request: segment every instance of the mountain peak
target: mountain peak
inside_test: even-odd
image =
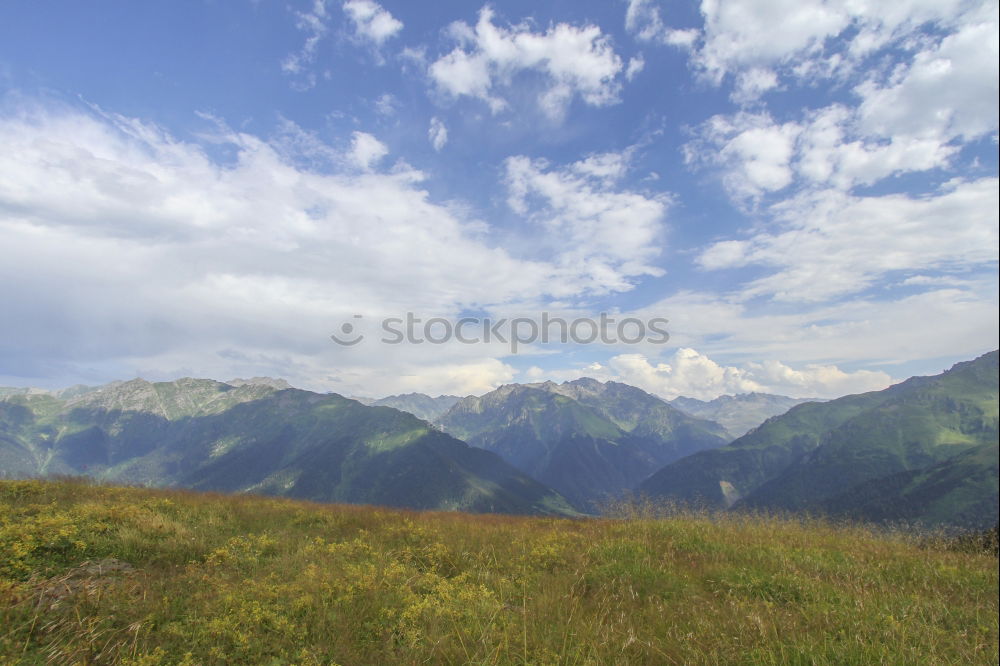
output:
[[[232,379],[225,382],[228,385],[236,387],[248,385],[257,385],[268,386],[280,390],[293,388],[286,380],[281,378],[263,377],[258,376],[247,379],[239,378]]]
[[[585,386],[595,387],[596,386],[604,386],[606,382],[602,382],[596,379],[589,377],[580,377],[580,378],[573,380],[563,382],[563,384],[568,384],[572,385]]]
[[[717,422],[723,426],[735,438],[743,435],[769,418],[783,414],[796,405],[808,402],[822,402],[818,399],[802,399],[760,392],[750,392],[730,395],[721,395],[708,401],[682,396],[669,401],[672,406],[689,414]]]
[[[725,447],[699,453],[666,466],[644,482],[638,490],[651,496],[725,507],[737,502],[744,509],[771,511],[829,511],[867,520],[900,520],[982,527],[996,524],[997,491],[998,355],[995,351],[971,361],[959,363],[939,375],[913,377],[883,390],[844,396],[831,401],[802,403],[768,420]]]

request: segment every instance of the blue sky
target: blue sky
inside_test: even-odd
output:
[[[659,394],[705,396],[756,390],[822,398],[878,388],[913,374],[928,374],[997,347],[997,185],[998,3],[927,0],[876,2],[797,1],[404,3],[386,1],[190,2],[8,2],[0,6],[0,294],[0,384],[52,387],[125,378],[284,376],[298,386],[365,396],[407,391],[479,393],[501,383],[592,376],[632,383]],[[374,339],[378,320],[410,312],[423,317],[592,317],[600,313],[671,320],[669,344],[530,345],[515,354],[501,344],[384,345]],[[368,337],[355,347],[339,347],[328,338],[344,322],[360,322]]]

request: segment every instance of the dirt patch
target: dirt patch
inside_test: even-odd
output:
[[[64,600],[82,593],[89,596],[100,593],[109,586],[137,572],[129,562],[112,558],[103,558],[95,560],[88,560],[59,576],[43,581],[36,586],[38,607],[46,610],[55,608]]]

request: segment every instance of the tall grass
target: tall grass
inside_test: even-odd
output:
[[[993,556],[927,545],[907,536],[821,521],[742,515],[716,515],[626,502],[614,508],[621,517],[581,520],[416,512],[249,497],[30,481],[0,483],[0,663],[231,664],[235,663],[358,664],[401,663],[538,664],[746,664],[998,663],[997,564]]]

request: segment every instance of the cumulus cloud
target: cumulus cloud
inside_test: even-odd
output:
[[[781,190],[794,183],[802,187],[832,187],[844,190],[875,183],[891,176],[948,167],[960,148],[955,142],[959,137],[940,127],[907,134],[904,123],[885,127],[886,134],[872,134],[863,132],[865,103],[854,108],[836,104],[816,110],[804,110],[802,120],[776,123],[768,113],[746,113],[714,116],[700,127],[694,140],[684,147],[688,163],[695,166],[712,165],[718,167],[727,190],[738,201],[754,201],[769,193]],[[925,111],[913,109],[913,115],[923,115]]]
[[[659,9],[651,0],[629,0],[626,11],[625,22],[626,29],[639,39],[645,41],[649,41],[661,35],[665,28]]]
[[[846,372],[835,366],[829,365],[810,364],[800,369],[794,369],[778,361],[771,360],[760,363],[747,363],[747,372],[763,385],[770,387],[770,392],[777,392],[796,397],[837,397],[849,394],[880,390],[888,387],[894,381],[887,373],[880,371],[860,370],[852,372]]]
[[[709,400],[724,394],[736,394],[750,392],[762,392],[801,397],[836,398],[846,394],[885,389],[894,381],[886,372],[865,370],[846,372],[833,365],[808,364],[795,368],[776,360],[739,366],[723,365],[691,348],[679,348],[666,360],[658,360],[636,353],[615,355],[605,364],[593,364],[580,371],[563,371],[557,374],[567,377],[583,375],[630,384],[667,399],[683,396]],[[544,373],[534,372],[535,378]]]
[[[645,61],[641,55],[629,59],[625,74],[626,81],[632,81],[640,73],[641,73],[645,66]]]
[[[910,135],[900,132],[883,135],[858,135],[858,112],[841,105],[833,105],[807,114],[797,148],[797,156],[794,166],[799,177],[808,185],[827,185],[846,190],[859,185],[868,185],[894,175],[946,167],[958,148],[946,136]]]
[[[996,13],[963,26],[957,31],[945,37],[936,45],[918,52],[908,67],[896,69],[885,84],[869,79],[857,88],[862,101],[859,113],[859,123],[862,131],[875,136],[890,136],[899,135],[935,139],[943,143],[953,139],[969,140],[997,131],[998,104],[1000,69],[1000,53]]]
[[[740,73],[733,91],[730,96],[733,101],[742,104],[749,104],[759,99],[762,94],[779,86],[778,76],[774,71],[768,68],[756,67]]]
[[[687,145],[685,151],[687,162],[696,166],[707,163],[722,167],[724,182],[732,195],[739,200],[756,200],[766,193],[781,190],[793,182],[794,174],[792,160],[795,154],[796,141],[802,129],[797,123],[776,124],[767,114],[739,113],[734,116],[714,116],[703,125],[699,139]]]
[[[862,59],[894,42],[899,44],[927,23],[935,23],[942,27],[952,27],[977,11],[966,12],[960,0],[937,2],[911,0],[891,3],[844,0],[702,0],[701,9],[704,20],[704,43],[695,55],[695,62],[712,80],[719,81],[727,74],[757,67],[781,67],[790,76],[808,78],[841,74],[857,67]]]
[[[374,136],[365,132],[355,131],[352,136],[352,141],[350,155],[351,161],[360,168],[368,171],[388,154],[388,148]]]
[[[434,150],[440,152],[448,142],[448,131],[446,126],[440,118],[436,117],[431,119],[428,134],[428,138]]]
[[[762,391],[764,387],[752,379],[746,371],[733,367],[724,367],[690,348],[680,348],[668,362],[651,362],[642,354],[623,354],[611,358],[608,363],[610,370],[623,381],[669,399],[682,395],[693,397],[715,397],[722,394]]]
[[[353,25],[355,35],[359,38],[370,42],[376,46],[381,46],[384,42],[398,34],[404,27],[402,22],[397,19],[380,5],[372,0],[347,0],[343,5],[344,12]]]
[[[615,53],[609,38],[595,24],[579,27],[560,22],[543,32],[535,32],[527,22],[506,28],[494,23],[495,13],[488,6],[481,9],[475,27],[459,21],[450,25],[449,34],[459,45],[432,63],[427,71],[440,91],[451,97],[467,96],[483,100],[496,114],[509,106],[505,91],[513,88],[514,77],[531,71],[542,78],[542,88],[536,102],[545,114],[555,120],[560,120],[575,97],[592,106],[605,106],[617,102],[620,85],[618,78],[623,69],[622,59]]]
[[[653,0],[629,0],[625,20],[626,29],[641,41],[650,42],[657,42],[685,49],[691,49],[700,35],[700,31],[695,29],[677,29],[667,26],[662,19],[659,8]]]
[[[799,119],[778,123],[766,112],[717,115],[705,122],[685,149],[689,163],[718,165],[729,191],[737,200],[753,200],[797,182],[805,187],[828,186],[846,190],[862,185],[870,185],[895,175],[949,167],[963,145],[998,131],[998,55],[996,22],[969,24],[932,47],[917,52],[910,63],[900,63],[885,82],[870,77],[852,89],[858,104],[851,106],[839,103],[816,109],[802,109]],[[778,85],[771,70],[750,69],[740,74],[733,96],[737,101],[753,102],[761,92]]]
[[[701,6],[705,24],[704,45],[697,55],[697,62],[712,78],[719,80],[729,70],[745,67],[756,67],[785,62],[794,55],[811,55],[821,52],[826,39],[837,35],[850,25],[851,17],[841,3],[831,3],[814,0],[752,0],[748,2],[723,0],[719,2],[703,2]]]
[[[505,162],[509,207],[536,224],[547,239],[561,271],[578,276],[589,289],[629,289],[631,278],[644,275],[660,275],[663,271],[652,263],[660,251],[663,220],[669,201],[660,196],[649,196],[615,187],[615,181],[624,174],[627,157],[617,152],[592,156],[563,168],[555,168],[543,161],[521,156],[510,157]]]
[[[457,363],[441,363],[430,366],[411,365],[384,371],[386,381],[377,383],[399,387],[396,392],[419,392],[431,395],[449,394],[462,396],[483,394],[493,390],[501,385],[513,382],[517,373],[513,367],[494,358],[486,358]],[[366,372],[366,383],[370,383],[370,373]]]

